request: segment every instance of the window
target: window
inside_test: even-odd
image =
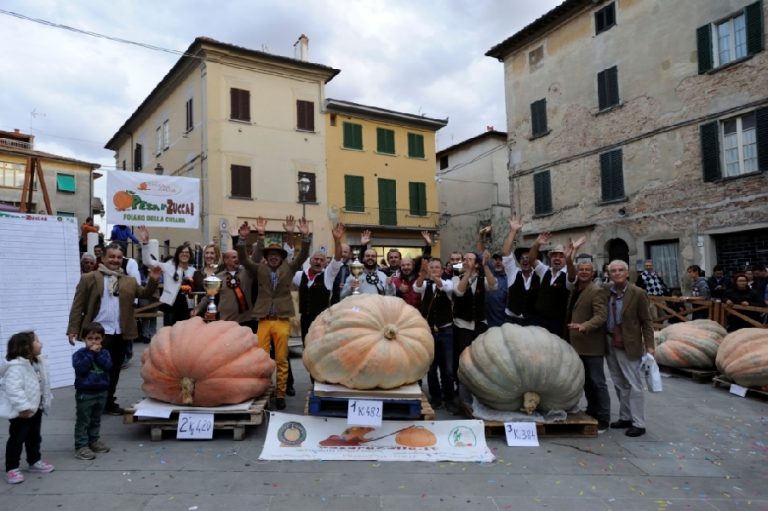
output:
[[[298,130],[314,132],[315,127],[314,122],[314,103],[310,101],[297,100],[297,128]]]
[[[613,2],[608,5],[600,9],[594,13],[595,21],[595,33],[596,35],[609,29],[615,25],[615,3]]]
[[[622,149],[615,150],[600,154],[601,180],[601,187],[602,191],[601,200],[607,202],[625,198],[624,190],[623,173],[623,160]]]
[[[364,212],[364,179],[362,176],[346,175],[344,176],[345,184],[345,210],[347,211]]]
[[[25,170],[25,165],[23,164],[0,161],[0,186],[4,187],[17,188],[22,189],[24,184]]]
[[[349,149],[354,149],[363,150],[362,125],[347,122],[343,122],[343,147]]]
[[[163,150],[167,150],[169,148],[170,142],[170,132],[169,121],[165,120],[162,127]]]
[[[697,46],[699,74],[762,51],[764,43],[761,2],[756,2],[747,6],[730,18],[702,26],[697,29]]]
[[[408,156],[411,158],[425,158],[424,147],[424,139],[423,135],[414,133],[408,133]]]
[[[337,114],[333,113],[331,113],[329,117],[330,126],[335,127],[337,126]]]
[[[678,270],[679,266],[679,262],[678,258],[680,253],[678,240],[666,240],[646,243],[646,258],[653,260],[654,266],[654,270],[660,273],[663,277],[665,283],[669,288],[680,287],[680,278]]]
[[[250,91],[231,87],[230,92],[231,107],[230,120],[236,120],[250,122],[251,118],[250,113]]]
[[[64,217],[75,217],[75,214],[72,212],[63,211],[57,210],[56,213],[57,216]]]
[[[552,212],[551,184],[550,179],[550,173],[549,170],[535,173],[533,177],[534,183],[534,211],[535,215],[544,215]]]
[[[309,179],[310,183],[309,189],[303,197],[301,196],[301,192],[299,189],[299,201],[313,203],[317,202],[316,187],[316,177],[315,173],[305,172],[298,172],[298,179],[300,180],[303,178]]]
[[[449,159],[448,155],[447,155],[440,157],[440,170],[443,170],[449,167]]]
[[[231,196],[237,198],[251,198],[251,169],[249,166],[231,165]]]
[[[724,177],[734,177],[768,169],[768,108],[763,108],[743,115],[709,123],[701,126],[700,131],[702,158],[702,165],[705,182],[715,181]]]
[[[541,99],[530,104],[531,114],[532,137],[535,137],[544,135],[548,132],[547,127],[546,99]]]
[[[382,128],[377,128],[377,152],[381,153],[390,154],[395,154],[395,135],[393,130]]]
[[[426,184],[422,182],[409,182],[409,191],[410,213],[412,215],[423,216],[427,216],[426,193]]]
[[[134,171],[141,171],[143,167],[143,148],[142,144],[136,143],[134,150],[134,157],[133,161]]]
[[[618,75],[616,66],[604,70],[597,75],[598,97],[599,110],[604,110],[610,108],[619,104]]]
[[[124,160],[123,158],[121,166],[121,170],[123,170],[123,171],[127,170],[127,166],[125,158]]]
[[[396,181],[391,179],[386,179],[378,178],[379,222],[382,225],[397,225],[397,211],[396,188]]]
[[[57,173],[56,178],[57,188],[57,192],[74,193],[76,192],[76,183],[74,175],[68,174]]]
[[[192,131],[194,127],[193,106],[193,97],[187,100],[185,108],[186,112],[185,131],[188,132]]]
[[[162,153],[163,143],[162,127],[158,126],[156,129],[156,155],[160,155]]]
[[[529,52],[528,57],[529,63],[529,67],[533,69],[537,67],[539,63],[543,60],[543,45],[541,45]]]

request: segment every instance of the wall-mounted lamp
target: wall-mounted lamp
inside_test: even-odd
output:
[[[159,162],[154,169],[154,171],[156,174],[157,175],[163,175],[164,171],[164,168]]]
[[[301,176],[297,181],[299,192],[299,199],[302,204],[302,218],[306,218],[306,198],[311,186],[311,180],[305,176]]]

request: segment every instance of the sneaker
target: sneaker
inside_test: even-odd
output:
[[[34,473],[49,473],[55,470],[55,467],[51,464],[43,460],[39,460],[31,465],[29,467],[28,471]]]
[[[609,428],[609,422],[600,420],[599,419],[597,429],[598,427],[598,433],[602,433],[606,432]]]
[[[85,446],[75,450],[74,458],[82,460],[92,460],[96,458],[96,456],[91,448],[87,446]]]
[[[279,410],[282,410],[286,408],[286,402],[285,398],[281,398],[277,397],[275,401],[276,408]]]
[[[17,484],[22,483],[25,479],[23,474],[20,469],[16,468],[18,469],[13,469],[7,472],[7,482],[10,484]]]
[[[107,444],[100,440],[97,440],[89,445],[90,449],[95,453],[105,453],[110,452],[111,448]]]

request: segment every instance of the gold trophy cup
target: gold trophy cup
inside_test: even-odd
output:
[[[349,265],[351,275],[359,282],[359,278],[363,271],[364,266],[359,260],[359,250],[353,251],[354,259]],[[358,286],[352,290],[352,295],[357,295],[361,294]]]
[[[219,294],[222,283],[222,280],[213,275],[207,277],[203,280],[203,284],[208,300],[204,319],[207,321],[213,321],[217,319],[218,311],[215,301],[215,297]]]

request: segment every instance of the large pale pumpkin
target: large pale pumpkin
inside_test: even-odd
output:
[[[768,385],[768,329],[758,328],[743,328],[735,331],[727,335],[722,341],[716,357],[716,363],[718,370],[738,384],[747,387],[760,387]]]
[[[661,330],[656,338],[658,345],[655,352],[655,358],[659,365],[678,368],[707,369],[714,367],[716,353],[720,344],[727,333],[725,329],[715,321],[703,319],[670,325]]]
[[[142,389],[150,397],[175,404],[202,406],[214,406],[240,403],[265,393],[270,386],[275,365],[266,352],[258,346],[256,337],[250,329],[229,321],[217,321],[206,323],[198,316],[188,320],[177,322],[173,326],[161,328],[152,339],[148,348],[143,352],[141,374],[144,381]]]
[[[397,297],[361,294],[350,296],[321,313],[311,325],[306,337],[303,358],[304,365],[315,380],[322,383],[334,383],[357,389],[394,388],[417,381],[427,373],[433,358],[434,344],[430,328],[418,310]]]
[[[558,410],[570,410],[577,406],[582,394],[585,378],[583,365],[577,353],[567,342],[540,327],[525,327],[507,323],[489,330],[474,340],[470,347],[463,351],[459,361],[458,378],[479,401],[495,410],[518,411],[523,406],[525,395],[543,411]]]

